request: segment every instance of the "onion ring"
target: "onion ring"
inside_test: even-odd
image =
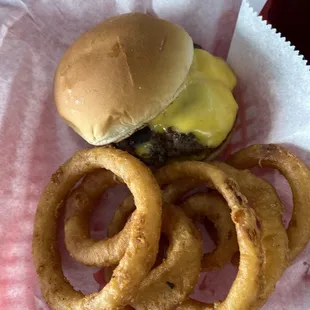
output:
[[[310,239],[310,209],[309,205],[310,201],[310,193],[309,189],[310,179],[310,171],[307,165],[304,163],[297,157],[280,146],[278,145],[271,144],[267,145],[253,145],[239,151],[231,156],[228,160],[228,164],[239,169],[248,169],[257,166],[263,167],[263,166],[275,168],[286,178],[292,190],[294,207],[292,215],[287,231],[289,241],[290,257],[289,261],[292,262],[302,250],[303,250]]]
[[[202,193],[200,194],[196,194],[186,199],[181,205],[182,209],[186,215],[193,219],[197,219],[201,217],[207,217],[214,225],[217,231],[216,246],[215,250],[213,252],[204,254],[202,261],[202,271],[208,271],[221,268],[226,264],[230,262],[233,257],[239,250],[237,241],[236,230],[230,216],[230,211],[225,200],[217,193]]]
[[[181,209],[169,204],[164,204],[163,213],[162,232],[169,238],[169,246],[167,252],[167,257],[161,264],[154,268],[141,284],[138,292],[135,298],[129,305],[138,310],[143,309],[173,309],[187,298],[192,291],[198,279],[201,267],[202,249],[202,242],[200,234],[193,223],[184,213]],[[135,208],[132,196],[129,196],[116,210],[109,225],[108,231],[115,233],[119,232],[130,214]]]
[[[212,192],[210,193],[200,193],[192,195],[188,198],[180,205],[185,213],[191,218],[194,219],[205,217],[213,223],[216,229],[216,238],[213,239],[217,246],[213,252],[204,254],[202,262],[202,271],[208,271],[221,268],[226,264],[230,262],[234,256],[238,251],[238,246],[235,227],[230,215],[230,210],[225,200],[217,193]],[[163,191],[163,200],[172,203],[176,203],[180,197],[201,183],[194,179],[186,179],[184,180],[180,180],[168,185]]]
[[[232,219],[235,224],[240,252],[240,261],[238,274],[229,292],[227,297],[224,301],[212,306],[205,304],[205,309],[209,309],[215,306],[219,309],[228,309],[232,310],[253,309],[257,303],[257,298],[259,297],[260,289],[263,284],[262,267],[263,260],[260,231],[257,225],[257,219],[254,211],[248,206],[246,198],[239,192],[237,184],[233,178],[229,177],[220,169],[210,164],[203,162],[184,162],[180,163],[175,163],[162,168],[155,174],[160,185],[168,184],[180,179],[189,178],[194,178],[203,182],[211,182],[214,187],[220,192],[227,202],[231,210],[231,215]],[[191,300],[187,300],[185,306],[180,306],[176,309],[188,309],[188,304],[191,304]],[[196,302],[192,301],[192,307]]]
[[[167,185],[163,190],[163,200],[166,202],[174,204],[179,204],[182,197],[191,190],[201,184],[202,183],[194,179],[181,179]]]
[[[200,234],[190,219],[178,208],[172,205],[164,205],[163,210],[163,221],[162,232],[167,235],[169,242],[169,246],[167,252],[167,257],[161,264],[151,271],[142,283],[134,300],[130,305],[135,309],[139,310],[146,309],[156,309],[160,310],[165,309],[173,309],[187,298],[194,288],[198,279],[201,267],[202,249],[202,242]]]
[[[282,275],[288,264],[289,254],[288,239],[282,219],[284,208],[273,186],[266,181],[245,170],[241,171],[234,168],[224,163],[213,163],[235,179],[238,183],[241,191],[247,198],[251,206],[255,211],[259,220],[262,240],[262,246],[264,255],[263,272],[265,283],[261,290],[259,297],[259,309],[264,304],[274,290],[276,284]]]
[[[66,218],[64,226],[65,230],[65,241],[66,247],[72,257],[77,261],[85,265],[92,266],[109,266],[117,264],[123,256],[129,241],[130,229],[130,221],[124,228],[124,232],[113,237],[98,241],[90,238],[89,227],[89,215],[95,205],[95,202],[100,198],[104,191],[118,183],[114,174],[104,169],[100,169],[86,176],[79,186],[71,193],[66,202]]]
[[[54,309],[100,310],[105,309],[119,309],[126,305],[134,296],[138,290],[139,286],[146,276],[154,263],[158,249],[161,223],[161,193],[157,183],[149,169],[138,160],[125,152],[109,147],[101,147],[79,151],[56,171],[51,178],[40,199],[35,218],[32,251],[42,293],[48,304]],[[113,276],[109,283],[99,292],[85,296],[80,292],[75,291],[65,278],[61,266],[61,260],[56,240],[56,221],[58,217],[58,211],[62,204],[65,197],[82,176],[99,168],[104,168],[110,170],[127,184],[134,197],[137,210],[132,221],[132,228],[127,248],[123,257],[114,271]]]
[[[133,196],[129,195],[115,210],[109,224],[107,228],[107,236],[111,238],[113,238],[118,235],[120,231],[124,228],[129,218],[136,208],[134,202]]]

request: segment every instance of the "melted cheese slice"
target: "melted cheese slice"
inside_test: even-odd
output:
[[[149,142],[144,142],[146,143],[142,143],[135,146],[135,151],[137,155],[142,157],[144,158],[148,158],[150,154],[150,152],[152,148],[152,144]]]
[[[189,73],[185,83],[185,87],[174,101],[160,114],[148,124],[153,131],[161,133],[172,127],[175,131],[187,134],[192,132],[200,143],[208,147],[214,148],[220,145],[225,139],[231,130],[234,124],[238,110],[238,106],[233,96],[232,91],[236,84],[236,77],[226,62],[219,58],[213,56],[207,52],[199,49],[195,49],[193,62]]]

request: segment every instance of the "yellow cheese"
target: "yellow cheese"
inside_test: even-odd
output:
[[[193,61],[190,69],[189,78],[190,78],[198,73],[203,75],[207,80],[213,80],[221,82],[228,87],[231,91],[235,88],[236,84],[236,76],[226,62],[222,58],[216,57],[205,51],[201,49],[195,49],[194,54]]]
[[[225,139],[232,128],[237,114],[238,106],[232,94],[232,91],[236,84],[236,77],[230,68],[222,59],[213,56],[207,52],[199,49],[195,49],[193,62],[189,74],[185,83],[185,87],[174,101],[160,114],[148,124],[153,131],[161,133],[170,127],[178,132],[185,133],[193,133],[201,144],[214,148],[220,145]]]
[[[150,154],[150,151],[152,147],[152,144],[148,142],[147,142],[139,144],[135,147],[135,151],[137,155],[143,158],[148,158]]]

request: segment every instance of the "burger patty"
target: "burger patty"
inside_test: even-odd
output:
[[[125,140],[115,144],[117,148],[124,150],[140,158],[144,162],[149,165],[158,167],[166,163],[168,159],[176,157],[184,156],[197,155],[206,150],[206,147],[201,144],[192,133],[186,134],[176,132],[172,128],[168,128],[164,133],[159,133],[153,132],[149,127],[145,127],[139,130]],[[145,143],[148,143],[148,152],[143,157],[136,153],[136,147]]]

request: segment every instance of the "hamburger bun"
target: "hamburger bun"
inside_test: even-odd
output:
[[[122,140],[129,136],[160,113],[174,100],[181,90],[191,65],[193,57],[193,43],[191,38],[183,28],[170,22],[141,13],[132,13],[110,18],[84,34],[71,45],[62,58],[55,75],[54,88],[55,100],[58,112],[67,123],[71,127],[89,143],[93,145],[104,145]]]

